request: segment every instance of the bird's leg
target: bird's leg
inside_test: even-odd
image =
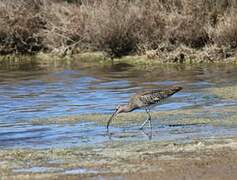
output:
[[[148,113],[149,126],[152,131],[152,124],[151,120],[150,109],[146,109],[147,115]]]
[[[148,137],[149,141],[150,140],[152,139],[152,131],[149,133],[146,132],[142,129],[141,129],[143,134]]]
[[[148,119],[144,121],[142,125],[141,125],[139,129],[142,130],[145,125],[147,122],[148,121],[150,121]]]
[[[152,128],[151,123],[151,119],[150,110],[148,109],[146,109],[146,113],[148,114],[148,119],[145,120],[141,126],[140,129],[144,129],[143,128],[147,122],[148,121],[149,121],[149,125],[151,129]]]

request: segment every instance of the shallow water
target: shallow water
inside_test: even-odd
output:
[[[81,64],[77,63],[77,65],[57,68],[42,68],[36,64],[32,67],[19,70],[1,67],[0,74],[0,148],[38,148],[71,147],[90,144],[99,144],[110,141],[117,141],[150,140],[160,141],[173,140],[177,141],[190,140],[197,138],[210,138],[232,136],[237,135],[237,126],[228,127],[220,126],[216,127],[208,124],[202,124],[171,126],[160,123],[159,118],[153,121],[153,130],[151,133],[148,127],[145,132],[138,130],[139,122],[134,121],[130,124],[125,123],[120,126],[111,125],[111,134],[108,136],[104,125],[93,121],[85,121],[57,123],[57,117],[64,117],[77,116],[96,113],[101,114],[111,114],[117,104],[121,104],[126,103],[131,95],[138,91],[159,88],[164,88],[173,85],[180,85],[184,87],[184,90],[176,94],[153,109],[154,112],[175,110],[192,109],[201,108],[205,109],[218,107],[224,109],[229,106],[236,107],[237,103],[237,99],[224,99],[216,95],[202,91],[207,88],[233,85],[237,85],[237,70],[236,66],[230,65],[163,65],[151,68],[138,69],[130,65],[122,64],[116,64],[112,66],[96,67],[84,68]],[[55,123],[43,124],[36,124],[32,122],[36,119],[48,119],[52,118],[56,119]],[[212,117],[208,112],[197,115],[201,117]]]

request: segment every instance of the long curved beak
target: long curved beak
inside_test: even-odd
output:
[[[109,128],[110,122],[111,122],[113,118],[117,115],[118,110],[116,109],[114,113],[112,115],[107,123],[107,131]]]

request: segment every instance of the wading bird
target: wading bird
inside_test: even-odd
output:
[[[155,105],[157,105],[160,101],[165,99],[169,97],[179,91],[182,90],[182,87],[178,86],[173,86],[171,87],[166,89],[160,90],[155,90],[147,91],[140,93],[138,93],[131,97],[131,98],[128,103],[128,104],[123,105],[119,105],[117,106],[115,111],[110,118],[107,124],[107,131],[109,128],[110,123],[114,117],[120,113],[125,113],[130,112],[134,110],[143,108],[145,109],[147,114],[148,114],[148,119],[143,122],[140,128],[140,129],[144,129],[143,128],[148,121],[149,121],[149,125],[151,129],[152,128],[151,121],[150,108]]]

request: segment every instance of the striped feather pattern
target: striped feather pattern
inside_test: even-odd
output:
[[[181,89],[164,89],[162,90],[157,90],[147,91],[140,93],[136,94],[130,99],[129,104],[133,106],[135,107],[133,108],[139,108],[153,105],[158,103],[162,100],[166,99],[167,98],[175,93]]]

